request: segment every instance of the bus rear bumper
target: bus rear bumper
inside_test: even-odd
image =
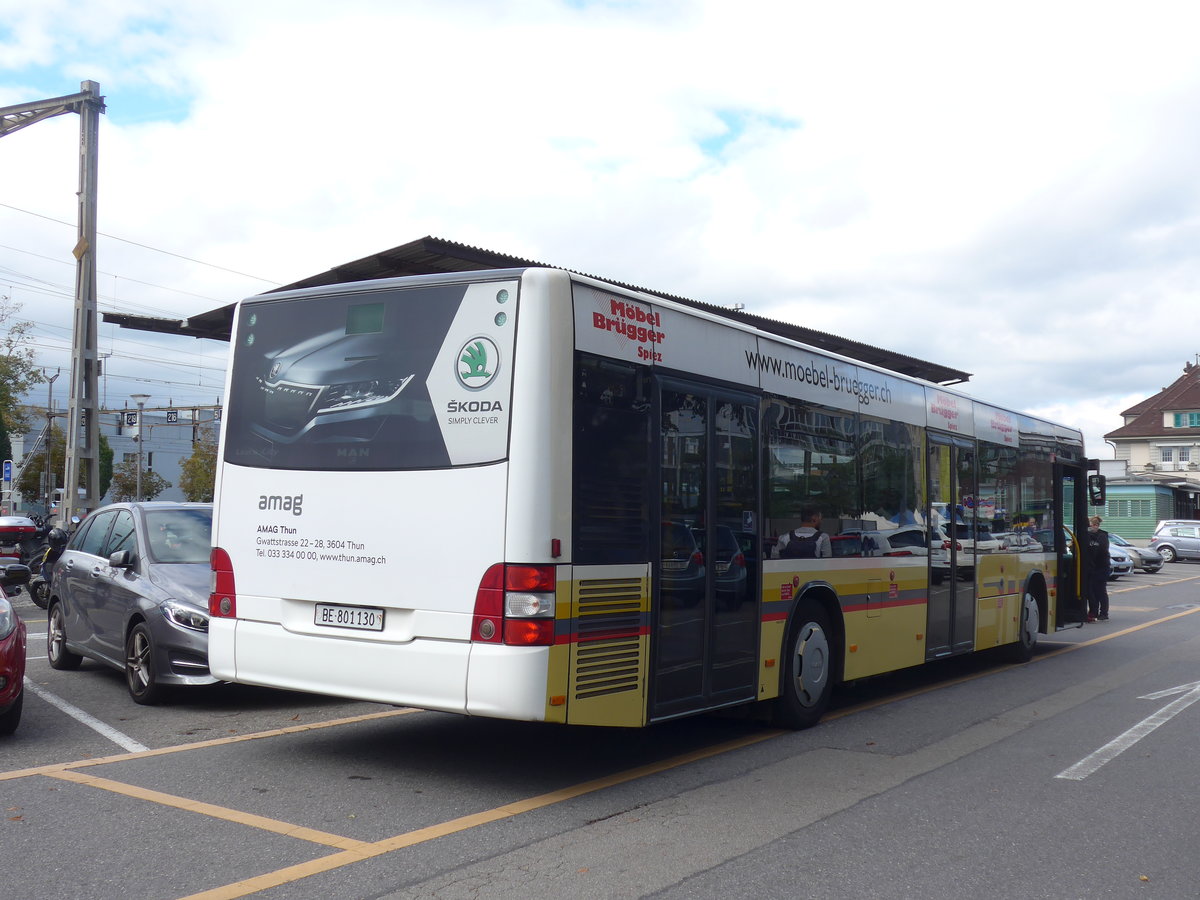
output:
[[[468,714],[531,721],[544,721],[546,716],[548,671],[550,652],[549,647],[519,647],[491,644],[477,643],[472,645],[467,683]]]
[[[531,721],[545,720],[549,647],[515,647],[443,640],[414,640],[402,644],[298,634],[273,623],[214,618],[209,623],[209,663],[212,674],[221,680],[448,712]]]
[[[211,674],[226,681],[458,713],[468,713],[465,694],[470,643],[440,640],[416,640],[401,644],[297,634],[273,623],[213,618],[209,626],[209,661]]]

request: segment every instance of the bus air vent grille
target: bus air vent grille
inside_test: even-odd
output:
[[[641,635],[644,617],[644,581],[640,578],[587,579],[579,583],[576,651],[572,676],[575,699],[640,690],[643,672]]]

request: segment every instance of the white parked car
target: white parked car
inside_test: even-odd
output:
[[[1130,574],[1133,569],[1133,561],[1123,547],[1110,540],[1110,566],[1108,580],[1113,581],[1122,576]]]

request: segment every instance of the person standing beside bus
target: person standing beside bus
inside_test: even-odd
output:
[[[1110,558],[1110,545],[1108,533],[1100,528],[1102,520],[1100,516],[1091,516],[1089,520],[1088,532],[1084,542],[1085,558],[1085,568],[1084,572],[1085,588],[1088,604],[1088,621],[1107,621],[1109,617],[1109,601],[1107,583],[1111,563]]]
[[[801,511],[802,525],[780,536],[773,552],[775,558],[815,558],[832,556],[832,547],[829,535],[821,532],[820,527],[822,518],[821,511],[814,507],[803,507]]]

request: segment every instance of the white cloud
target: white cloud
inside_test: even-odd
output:
[[[1059,409],[1068,423],[1108,419],[1096,434],[1118,427],[1118,409],[1172,381],[1197,351],[1192,311],[1200,270],[1194,251],[1200,218],[1195,151],[1200,130],[1200,61],[1192,47],[1200,10],[1190,3],[1014,3],[994,8],[946,2],[835,4],[766,2],[648,3],[482,2],[176,2],[0,2],[0,105],[71,93],[85,77],[99,80],[110,105],[102,127],[101,231],[284,283],[429,233],[472,244],[794,321],[974,372],[972,390],[986,400],[1023,409]],[[263,284],[110,240],[103,245],[101,286],[113,302],[191,313],[263,288]],[[0,196],[12,206],[72,222],[76,172],[74,116],[30,126],[0,142]],[[0,268],[64,281],[61,260],[74,235],[0,207],[10,249],[0,249]],[[29,251],[59,257],[58,267],[33,263]],[[214,298],[211,303],[136,281]]]

